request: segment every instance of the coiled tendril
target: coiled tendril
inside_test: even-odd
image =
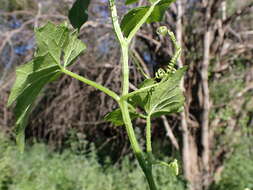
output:
[[[175,53],[172,58],[169,62],[169,63],[165,69],[161,68],[159,68],[157,72],[155,74],[155,78],[157,79],[161,79],[165,76],[169,74],[171,74],[175,73],[176,69],[175,70],[175,65],[178,59],[181,54],[181,48],[178,43],[173,32],[168,29],[167,28],[166,26],[162,26],[157,29],[157,33],[163,36],[166,36],[167,33],[172,41],[172,42],[175,47]]]

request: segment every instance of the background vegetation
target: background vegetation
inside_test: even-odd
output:
[[[139,62],[149,74],[153,75],[158,68],[166,65],[172,52],[172,46],[169,39],[159,37],[155,32],[158,26],[165,25],[174,31],[184,50],[178,66],[187,65],[189,69],[185,77],[184,84],[186,100],[185,111],[181,114],[155,119],[153,129],[154,149],[156,156],[168,161],[176,157],[180,163],[180,176],[176,178],[169,175],[163,167],[156,167],[156,175],[161,189],[215,189],[222,190],[229,189],[245,190],[246,188],[253,189],[253,132],[253,60],[253,13],[251,1],[227,0],[178,0],[166,13],[164,22],[147,25],[139,32],[132,46],[131,57],[131,88],[133,89],[142,79],[135,66],[135,62]],[[104,95],[95,90],[65,76],[58,82],[51,85],[42,93],[33,111],[26,133],[28,146],[25,155],[19,155],[12,141],[14,134],[12,109],[5,107],[11,86],[14,80],[14,68],[31,59],[35,46],[33,28],[44,24],[49,20],[58,23],[68,20],[66,16],[72,0],[37,1],[23,0],[3,0],[0,5],[0,129],[1,133],[0,144],[0,189],[142,189],[146,188],[143,176],[133,160],[126,135],[120,126],[116,128],[103,120],[103,116],[115,107],[114,102]],[[89,20],[81,30],[80,37],[88,46],[88,52],[80,58],[72,70],[118,91],[120,87],[119,48],[113,36],[106,0],[93,0],[89,11],[90,15]],[[135,128],[140,138],[144,133],[143,120],[136,120]],[[123,1],[118,1],[120,15],[127,11]],[[145,4],[144,0],[139,4]]]

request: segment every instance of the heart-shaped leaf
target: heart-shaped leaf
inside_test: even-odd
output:
[[[113,111],[108,113],[108,114],[105,115],[104,119],[109,122],[111,122],[116,126],[120,126],[124,125],[124,123],[121,110],[120,109],[120,108],[114,110]],[[135,108],[130,105],[129,104],[129,108],[130,116],[131,120],[133,120],[140,116],[139,115],[136,111]]]
[[[22,152],[24,149],[24,132],[26,124],[27,124],[28,116],[32,108],[32,106],[43,87],[50,82],[58,78],[61,73],[61,68],[62,66],[60,61],[61,55],[64,51],[64,65],[69,65],[86,47],[79,39],[78,41],[76,34],[70,33],[69,29],[65,25],[61,25],[57,26],[51,23],[49,23],[44,26],[40,28],[35,30],[37,45],[37,49],[33,60],[21,66],[16,69],[16,79],[10,95],[8,101],[8,107],[16,101],[15,109],[17,138],[17,142]]]
[[[125,36],[128,37],[128,36],[133,29],[137,24],[144,16],[148,11],[152,5],[151,6],[147,6],[134,8],[129,11],[129,12],[125,14],[121,22],[121,28]],[[146,21],[148,23],[161,21],[163,18],[164,14],[166,10],[172,2],[176,1],[174,0],[157,0],[159,1],[155,6],[152,13],[151,14]],[[155,2],[157,1],[153,1],[151,2]]]
[[[164,77],[158,84],[158,85],[146,91],[139,93],[135,95],[130,99],[131,103],[135,104],[135,105],[139,106],[145,110],[146,114],[151,116],[152,117],[161,116],[161,115],[173,113],[178,112],[182,110],[184,101],[184,97],[181,90],[179,86],[180,82],[181,79],[186,69],[187,68],[182,68],[178,70],[173,74],[169,74]],[[146,87],[152,85],[156,83],[156,81],[152,79],[148,79],[142,84],[141,88]]]
[[[73,5],[69,12],[68,16],[71,24],[74,28],[80,30],[81,26],[88,20],[88,8],[91,0],[76,0]]]
[[[149,18],[148,18],[146,22],[149,23],[155,22],[159,22],[163,20],[165,13],[166,9],[167,10],[171,3],[172,3],[176,0],[161,0],[155,7],[152,13]],[[155,0],[153,3],[156,2]]]

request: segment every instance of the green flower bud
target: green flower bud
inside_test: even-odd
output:
[[[168,32],[168,30],[166,26],[162,26],[157,29],[157,33],[163,36],[165,36]]]
[[[179,169],[177,160],[175,159],[174,161],[169,164],[171,169],[172,169],[175,175],[177,176],[179,173]]]

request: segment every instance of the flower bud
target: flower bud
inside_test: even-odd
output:
[[[162,26],[157,29],[157,33],[163,36],[165,36],[168,32],[168,30],[166,26]]]

